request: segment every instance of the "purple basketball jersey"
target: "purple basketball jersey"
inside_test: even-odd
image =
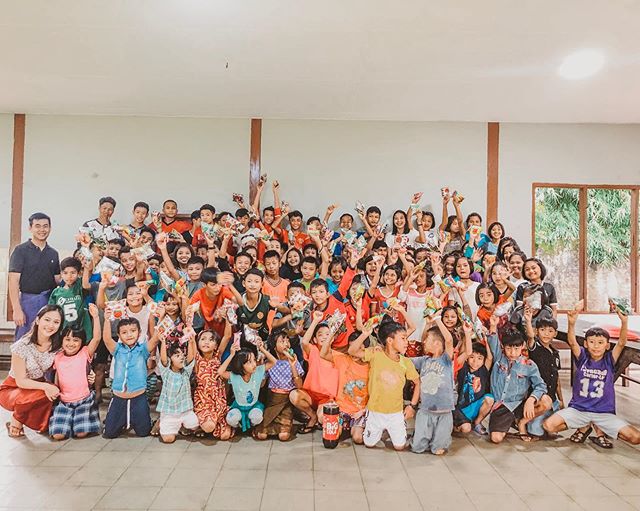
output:
[[[600,413],[615,413],[614,363],[611,351],[607,352],[601,360],[597,361],[592,360],[585,348],[581,348],[581,352],[576,362],[576,370],[573,383],[572,399],[568,406],[581,411]]]

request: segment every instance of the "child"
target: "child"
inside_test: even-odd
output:
[[[260,390],[266,371],[272,368],[278,361],[265,348],[263,343],[259,340],[258,349],[267,359],[265,364],[257,365],[255,348],[251,345],[242,348],[234,343],[231,347],[231,354],[218,369],[218,375],[228,381],[232,387],[235,399],[231,405],[226,417],[227,423],[234,429],[241,427],[242,433],[260,424],[263,420],[264,404],[258,400]],[[231,365],[230,371],[226,370]]]
[[[544,437],[543,421],[557,411],[564,407],[561,387],[559,379],[560,357],[558,350],[551,345],[557,334],[558,325],[556,319],[542,319],[537,322],[535,332],[531,321],[533,313],[529,307],[525,307],[525,312],[528,352],[529,358],[535,362],[547,387],[547,394],[552,402],[552,409],[537,417],[527,425],[527,429],[532,439]]]
[[[435,455],[444,455],[450,446],[453,421],[452,412],[455,407],[455,401],[453,381],[453,339],[451,335],[438,318],[440,327],[432,327],[426,333],[423,350],[430,355],[410,358],[420,376],[420,405],[416,415],[414,435],[411,444],[411,450],[415,453],[422,453],[428,450]]]
[[[573,395],[568,407],[557,412],[545,421],[543,425],[546,432],[553,433],[570,428],[578,428],[571,438],[573,442],[582,443],[591,432],[592,425],[604,433],[590,439],[601,448],[612,448],[611,444],[604,435],[624,440],[635,445],[640,444],[640,430],[615,415],[615,365],[625,347],[627,337],[628,317],[617,311],[621,324],[619,339],[614,348],[609,351],[609,332],[600,328],[591,328],[585,332],[584,348],[578,344],[575,334],[575,325],[578,318],[580,305],[568,312],[568,328],[567,337],[576,365],[575,377],[573,384]]]
[[[370,365],[369,386],[369,396],[364,437],[364,444],[370,448],[374,447],[381,438],[384,431],[388,432],[395,450],[400,451],[405,448],[407,437],[405,420],[412,418],[417,410],[420,391],[419,376],[413,364],[404,356],[408,344],[406,328],[395,322],[391,321],[380,325],[378,336],[384,347],[384,352],[370,347],[361,352],[360,348],[365,340],[355,341],[349,346],[349,355],[359,357]],[[406,381],[411,381],[415,384],[410,404],[403,406],[403,391]]]
[[[481,423],[489,414],[494,403],[493,395],[489,392],[490,386],[490,371],[492,363],[492,357],[485,345],[479,342],[471,344],[470,354],[467,350],[459,359],[467,358],[457,375],[458,399],[453,415],[454,427],[456,431],[463,433],[473,432],[481,436],[487,435],[487,431]],[[464,326],[467,342],[471,341],[470,331],[471,327],[466,322]]]
[[[336,401],[340,410],[340,424],[339,437],[345,430],[349,432],[354,443],[359,444],[363,443],[366,409],[368,397],[369,364],[362,362],[364,347],[373,331],[366,329],[359,335],[356,331],[349,336],[349,343],[359,342],[361,346],[360,350],[356,356],[345,354],[332,349],[329,336],[322,345],[320,354],[323,359],[333,363],[338,372],[338,383]]]
[[[240,305],[236,311],[239,328],[248,327],[257,331],[263,341],[266,341],[269,333],[267,325],[267,319],[270,312],[274,307],[271,304],[276,305],[276,298],[272,303],[269,296],[262,294],[262,290],[264,275],[260,270],[253,268],[244,275],[244,285],[246,292],[243,296],[236,295],[236,299]]]
[[[216,312],[224,303],[227,299],[233,302],[236,302],[235,294],[231,292],[229,288],[233,281],[233,276],[228,272],[219,272],[212,268],[207,268],[202,273],[201,280],[204,284],[203,288],[194,293],[190,300],[191,305],[200,301],[200,310],[199,314],[204,322],[204,328],[214,330],[221,338],[224,334],[225,322]]]
[[[549,282],[544,281],[547,274],[547,270],[544,264],[537,258],[531,257],[524,262],[523,271],[524,278],[532,285],[541,286],[543,290],[542,297],[542,306],[549,306],[552,310],[554,319],[557,315],[558,302],[555,287]],[[523,305],[524,294],[525,284],[519,286],[516,292],[516,301],[518,305]]]
[[[219,376],[217,371],[221,364],[219,355],[225,348],[231,336],[231,325],[227,322],[224,339],[219,342],[220,337],[213,330],[202,330],[197,337],[197,345],[198,351],[195,357],[195,374],[196,386],[193,397],[194,409],[199,421],[201,431],[196,432],[196,437],[204,437],[207,433],[221,440],[227,440],[231,437],[232,431],[226,420],[228,410],[224,380]]]
[[[114,340],[111,333],[110,311],[106,311],[103,331],[104,343],[114,360],[114,378],[112,384],[112,397],[105,420],[104,438],[117,438],[126,428],[133,427],[136,435],[141,437],[148,436],[151,430],[151,422],[149,406],[145,393],[147,380],[147,360],[152,352],[156,349],[158,342],[157,335],[152,336],[147,342],[141,334],[141,327],[139,321],[134,318],[121,319],[117,326],[118,342]],[[158,309],[161,320],[164,315],[164,305],[159,303]]]
[[[290,394],[291,403],[310,418],[304,427],[297,432],[301,434],[306,434],[314,430],[317,423],[322,423],[322,405],[336,398],[338,380],[338,373],[331,363],[321,358],[319,349],[327,342],[331,342],[333,338],[331,331],[326,323],[320,323],[323,319],[323,312],[315,311],[312,316],[312,321],[301,340],[304,359],[308,362],[308,371],[307,376],[301,389],[292,390]]]
[[[194,367],[194,360],[196,348],[195,343],[195,332],[189,328],[184,334],[188,338],[187,345],[187,355],[183,350],[179,342],[172,342],[168,349],[166,336],[161,337],[159,370],[163,383],[161,392],[156,409],[160,414],[160,425],[159,430],[162,443],[172,443],[176,440],[176,436],[182,427],[191,430],[195,430],[199,424],[198,418],[194,412],[191,394],[190,377]]]
[[[305,289],[309,292],[311,283],[318,275],[318,263],[316,258],[312,257],[305,257],[302,259],[301,270],[301,278],[297,280],[299,282],[304,285]]]
[[[346,317],[346,310],[344,304],[329,294],[328,283],[323,279],[319,278],[312,281],[310,287],[311,295],[314,305],[314,309],[322,313],[322,320],[325,321],[337,311]],[[344,321],[338,330],[334,335],[333,349],[346,349],[349,335],[353,332],[353,328],[349,321]]]
[[[67,257],[60,262],[60,274],[64,285],[53,290],[49,298],[49,304],[55,304],[61,307],[64,313],[64,322],[63,329],[73,325],[75,330],[80,328],[84,329],[86,339],[92,336],[91,322],[84,303],[85,298],[89,293],[90,286],[89,281],[91,270],[91,264],[86,264],[83,270],[80,260],[71,257]],[[82,280],[79,279],[79,275],[82,270]]]
[[[301,268],[302,254],[297,248],[291,247],[286,253],[284,257],[284,262],[280,270],[280,276],[292,282],[302,278]]]
[[[260,440],[265,440],[270,436],[277,435],[280,441],[290,440],[293,423],[293,408],[288,395],[292,390],[301,388],[304,370],[291,349],[289,339],[284,329],[272,331],[268,341],[268,349],[277,360],[274,366],[267,371],[269,376],[268,389],[263,421],[256,429],[256,437]]]
[[[495,361],[491,374],[491,388],[496,402],[490,415],[489,424],[490,439],[494,443],[501,443],[512,426],[517,425],[522,440],[526,442],[531,440],[525,427],[528,422],[551,408],[551,401],[547,393],[547,388],[535,363],[523,356],[524,339],[518,331],[510,331],[505,333],[502,338],[502,349],[497,334],[497,326],[500,318],[491,315],[488,343]]]
[[[94,433],[99,433],[101,427],[98,407],[95,401],[95,393],[89,389],[87,378],[87,369],[101,340],[101,333],[98,308],[93,304],[89,304],[89,313],[93,321],[93,336],[88,345],[82,346],[86,341],[86,331],[76,326],[67,326],[62,331],[62,349],[55,355],[53,367],[56,371],[56,384],[60,390],[59,401],[55,406],[49,425],[49,434],[55,440],[63,440],[71,437],[82,438]]]

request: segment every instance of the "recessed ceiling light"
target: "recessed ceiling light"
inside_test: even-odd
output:
[[[558,73],[562,78],[573,80],[586,78],[593,75],[603,68],[605,59],[602,51],[594,49],[583,49],[575,52],[567,56],[558,68]]]

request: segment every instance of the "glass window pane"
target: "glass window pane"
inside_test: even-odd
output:
[[[631,298],[630,257],[631,233],[631,191],[622,189],[588,189],[587,194],[587,309],[591,311],[608,311],[608,297]]]
[[[579,190],[575,188],[566,188],[538,187],[535,192],[535,243],[536,251],[535,256],[541,259],[547,268],[547,275],[546,280],[555,286],[558,299],[558,305],[560,309],[570,309],[579,299]]]

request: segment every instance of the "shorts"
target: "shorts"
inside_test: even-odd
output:
[[[560,410],[560,402],[556,399],[552,404],[552,408],[546,411],[541,415],[533,419],[527,423],[527,432],[531,435],[541,437],[545,435],[545,431],[543,425],[544,421],[556,412]]]
[[[486,398],[490,398],[493,399],[493,394],[487,393],[469,405],[463,408],[456,407],[453,413],[454,425],[457,427],[466,423],[471,423],[475,421]]]
[[[436,413],[422,410],[418,410],[416,415],[414,435],[411,444],[411,450],[415,453],[422,453],[428,451],[435,453],[441,450],[448,450],[452,442],[453,417],[451,412]]]
[[[64,435],[65,438],[69,438],[78,434],[84,434],[99,433],[101,428],[98,406],[95,402],[95,392],[92,391],[90,395],[83,399],[75,402],[67,403],[60,401],[54,408],[49,424],[49,433],[51,436],[56,435]]]
[[[364,428],[366,424],[366,413],[364,413],[359,416],[355,418],[351,415],[345,412],[340,412],[340,419],[342,424],[343,430],[347,431],[357,427]]]
[[[522,419],[524,411],[524,401],[519,404],[517,408],[512,411],[503,404],[500,404],[496,409],[491,412],[489,419],[489,432],[496,432],[507,433],[513,427],[515,427],[516,420]]]
[[[160,434],[164,436],[167,435],[177,435],[183,425],[186,429],[195,430],[199,425],[199,421],[193,410],[189,410],[185,412],[175,414],[160,412]]]
[[[406,444],[407,436],[406,424],[403,412],[389,413],[381,413],[367,410],[366,415],[366,422],[364,434],[364,444],[368,447],[374,447],[380,440],[384,431],[388,432],[394,447],[400,448],[404,448]]]
[[[606,435],[614,439],[618,437],[619,431],[630,424],[612,413],[606,413],[586,412],[570,407],[558,411],[557,413],[564,421],[568,429],[577,429],[592,423],[599,427]]]
[[[315,410],[317,410],[319,406],[323,405],[325,403],[332,401],[332,398],[327,395],[309,390],[305,389],[301,389],[308,394],[312,402],[311,407]]]

